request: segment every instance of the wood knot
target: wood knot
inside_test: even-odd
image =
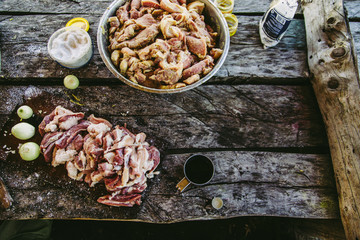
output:
[[[327,21],[328,24],[334,24],[336,20],[334,17],[330,17]]]
[[[333,90],[337,89],[339,86],[339,81],[337,79],[333,78],[332,78],[328,81],[327,85],[329,86],[327,87]]]
[[[333,59],[340,58],[346,55],[346,51],[344,47],[339,47],[337,48],[336,48],[332,51],[330,55]]]

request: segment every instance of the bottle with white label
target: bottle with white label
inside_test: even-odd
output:
[[[270,8],[266,12],[260,21],[259,26],[260,39],[265,49],[274,46],[279,43],[281,39],[284,35],[289,26],[289,25],[295,14],[298,7],[298,0],[272,0],[274,1],[270,4]]]

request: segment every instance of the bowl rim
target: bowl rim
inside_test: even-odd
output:
[[[104,27],[105,23],[106,25],[109,17],[114,16],[113,12],[115,7],[119,7],[126,3],[129,0],[114,0],[106,9],[103,14],[99,22],[97,33],[97,44],[100,55],[103,61],[109,70],[119,79],[126,84],[137,89],[148,92],[153,93],[161,93],[159,94],[168,93],[177,93],[186,91],[195,88],[209,80],[222,66],[228,54],[230,46],[230,36],[226,21],[223,15],[219,9],[215,5],[212,1],[208,0],[199,0],[202,2],[206,2],[214,8],[221,23],[224,27],[225,33],[225,40],[224,44],[223,53],[217,62],[212,70],[206,75],[198,81],[192,84],[183,87],[172,89],[164,89],[152,88],[141,85],[133,82],[122,75],[114,66],[111,61],[106,56],[102,44],[103,35],[108,34]]]

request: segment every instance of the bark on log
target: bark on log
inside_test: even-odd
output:
[[[312,83],[326,127],[335,175],[338,193],[341,216],[347,239],[360,239],[360,125],[359,119],[360,115],[360,93],[359,78],[356,60],[356,53],[353,47],[352,37],[350,33],[348,22],[343,7],[343,1],[339,0],[319,0],[306,3],[303,4],[303,9],[307,34],[308,56],[309,67],[313,75]]]

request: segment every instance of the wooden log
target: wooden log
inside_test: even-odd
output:
[[[341,0],[335,0],[331,1],[314,1],[303,4],[307,37],[308,54],[309,68],[313,74],[312,83],[326,127],[338,191],[341,216],[347,239],[360,239],[360,153],[359,149],[360,143],[360,125],[359,121],[360,113],[360,96],[359,77],[356,62],[356,54],[349,29],[348,23]]]
[[[360,69],[360,59],[359,61],[360,53],[360,23],[358,22],[350,22],[349,25],[351,31],[350,31],[353,37],[353,39],[354,47],[356,51],[357,59],[358,69]]]

